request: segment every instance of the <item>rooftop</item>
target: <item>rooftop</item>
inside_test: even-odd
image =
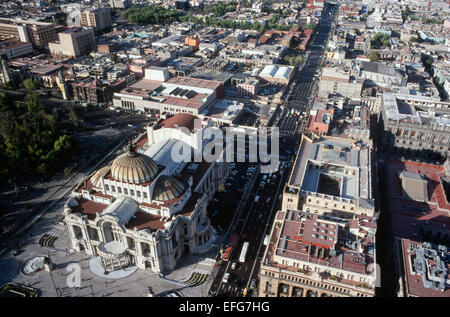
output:
[[[394,120],[420,124],[436,124],[448,126],[450,125],[450,119],[448,114],[442,112],[439,108],[449,107],[449,104],[444,102],[438,102],[429,97],[414,95],[410,95],[390,93],[383,93],[382,98],[382,108],[389,120]],[[421,106],[420,104],[425,104]]]
[[[300,187],[302,191],[315,192],[319,192],[328,195],[351,199],[372,199],[370,187],[370,174],[371,170],[370,153],[370,145],[355,141],[331,137],[322,137],[317,141],[314,142],[307,137],[303,137],[298,155],[290,176],[289,185]]]
[[[341,219],[318,215],[296,210],[288,210],[285,212],[279,211],[276,216],[276,220],[281,222],[281,226],[276,231],[276,242],[272,245],[272,250],[268,249],[269,263],[279,262],[283,258],[307,262],[357,273],[370,275],[374,273],[371,266],[374,262],[374,231],[370,230],[370,222],[360,221],[356,221],[357,230],[365,229],[365,233],[361,234],[359,238],[351,237],[350,233],[349,220],[341,220]]]
[[[450,259],[447,247],[443,246],[438,247],[417,242],[402,238],[401,242],[403,261],[403,266],[405,271],[406,283],[406,290],[408,295],[424,297],[450,297],[450,281],[448,278],[448,273],[450,270]]]
[[[423,228],[433,228],[441,231],[443,230],[448,232],[450,227],[450,206],[447,200],[442,178],[445,177],[445,171],[443,167],[429,164],[415,162],[394,160],[387,161],[387,174],[388,194],[391,217],[392,230],[395,236],[420,241],[428,238],[423,235]],[[412,175],[416,175],[411,177],[423,179],[427,180],[427,198],[425,202],[415,201],[402,195],[402,183],[399,175]]]
[[[166,84],[173,84],[183,86],[195,87],[200,88],[211,89],[213,90],[218,88],[221,84],[221,82],[202,79],[197,78],[179,77],[173,77],[166,81]]]

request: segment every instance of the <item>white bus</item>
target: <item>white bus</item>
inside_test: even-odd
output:
[[[249,242],[244,242],[239,259],[240,262],[243,263],[245,262],[248,249],[249,245]]]

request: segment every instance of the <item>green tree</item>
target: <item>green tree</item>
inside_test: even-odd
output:
[[[27,108],[30,113],[36,113],[40,110],[41,106],[40,100],[38,94],[34,92],[33,92],[26,95],[26,104]]]
[[[78,127],[82,121],[82,120],[78,113],[73,109],[72,108],[69,114],[69,120],[71,124],[75,127]]]
[[[39,80],[35,79],[27,79],[23,81],[23,84],[26,89],[30,91],[35,90],[40,88],[40,84]]]
[[[389,46],[389,35],[385,33],[378,33],[373,37],[371,39],[371,49],[381,49],[386,47]]]
[[[377,62],[379,61],[381,57],[379,53],[374,51],[375,52],[371,52],[369,56],[371,62]]]
[[[295,56],[291,56],[289,59],[289,65],[292,66],[296,66],[300,65],[303,61],[303,59],[302,55],[299,55]]]

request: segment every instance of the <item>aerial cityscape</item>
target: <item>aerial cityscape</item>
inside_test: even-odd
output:
[[[160,297],[185,298],[372,297],[450,297],[450,0],[393,0],[15,0],[0,3],[0,297]],[[229,302],[222,310],[256,309]],[[203,306],[189,307],[188,302],[178,311],[203,311]],[[269,306],[256,306],[259,311],[269,310]]]

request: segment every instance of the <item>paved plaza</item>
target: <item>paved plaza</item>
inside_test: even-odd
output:
[[[69,233],[66,226],[54,224],[54,218],[61,210],[65,201],[61,201],[56,204],[52,211],[44,215],[21,239],[15,242],[21,245],[20,250],[24,250],[19,254],[13,257],[11,250],[0,256],[0,285],[11,282],[32,286],[40,291],[40,296],[77,296],[88,297],[119,296],[123,297],[142,296],[147,296],[149,287],[153,288],[154,296],[164,296],[166,292],[177,291],[187,297],[193,297],[208,296],[208,291],[214,277],[211,273],[215,267],[215,259],[219,247],[215,247],[209,252],[201,256],[188,255],[183,257],[173,272],[165,276],[149,271],[138,269],[130,275],[116,279],[102,277],[92,272],[89,266],[91,256],[79,253],[71,253],[68,249],[70,245]],[[29,276],[22,275],[20,271],[22,266],[26,261],[36,256],[49,256],[51,261],[55,266],[51,272],[43,270]],[[72,288],[67,286],[67,279],[71,272],[67,270],[67,266],[72,263],[77,263],[81,268],[81,283],[80,288]],[[199,285],[193,287],[185,283],[194,272],[208,275],[206,281]],[[39,246],[39,239],[46,233],[57,237],[52,248]]]

